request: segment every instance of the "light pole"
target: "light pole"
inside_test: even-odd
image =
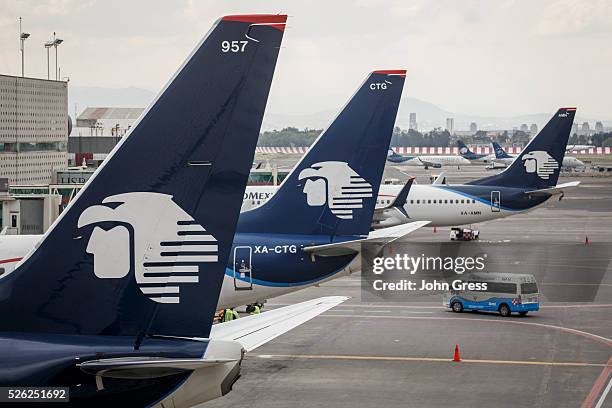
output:
[[[49,57],[49,51],[51,47],[53,47],[54,42],[52,41],[47,41],[44,45],[45,48],[47,52],[47,65],[48,81],[50,78],[50,74]]]
[[[53,36],[53,45],[55,49],[55,77],[56,81],[57,81],[59,77],[58,66],[58,53],[57,49],[59,45],[64,41],[60,38],[56,38],[56,34],[54,31]]]
[[[25,40],[31,35],[28,33],[26,33],[22,31],[22,19],[23,18],[19,17],[20,38],[21,63],[21,76],[24,77],[24,48]]]

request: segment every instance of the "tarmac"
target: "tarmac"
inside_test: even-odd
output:
[[[356,274],[267,301],[264,310],[327,295],[350,296],[348,301],[248,354],[242,366],[242,375],[229,394],[202,407],[421,407],[612,407],[612,325],[612,267],[609,259],[612,253],[612,178],[570,174],[559,181],[581,180],[581,186],[568,192],[561,201],[553,200],[528,213],[475,225],[481,232],[481,244],[500,243],[529,252],[553,245],[564,245],[572,249],[571,256],[559,262],[559,270],[574,271],[574,276],[592,275],[593,257],[600,258],[595,266],[599,271],[595,280],[566,279],[549,271],[541,287],[543,293],[561,285],[570,294],[586,290],[588,296],[580,301],[557,301],[543,297],[540,311],[525,316],[504,318],[494,313],[453,313],[443,307],[440,300],[362,303],[360,274]],[[403,180],[414,174],[420,183],[428,183],[430,174],[439,174],[441,169],[425,170],[421,168],[388,166],[384,177]],[[460,169],[444,169],[449,183],[460,183],[490,174],[483,166],[465,166]],[[447,242],[450,228],[424,228],[409,236],[408,242]],[[452,362],[453,351],[458,343],[462,362]]]

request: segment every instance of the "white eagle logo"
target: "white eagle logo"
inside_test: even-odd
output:
[[[78,228],[105,222],[112,222],[117,225],[107,230],[95,225],[89,239],[86,251],[94,256],[94,274],[99,278],[124,278],[133,268],[138,286],[153,301],[161,303],[180,303],[180,285],[199,282],[199,263],[218,262],[218,241],[172,200],[172,196],[153,192],[133,192],[110,196],[104,199],[101,205],[94,205],[83,211],[78,220]]]
[[[330,161],[314,163],[310,168],[305,169],[301,171],[298,177],[299,180],[307,179],[304,185],[303,191],[307,196],[307,204],[310,206],[322,206],[327,204],[333,214],[340,219],[353,219],[353,210],[363,208],[363,200],[373,196],[371,184],[350,168],[346,162]]]
[[[527,173],[532,173],[536,172],[539,177],[547,181],[553,173],[559,168],[559,163],[545,151],[533,151],[522,155],[523,164]]]

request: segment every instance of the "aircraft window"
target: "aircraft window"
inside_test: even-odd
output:
[[[434,198],[433,203],[436,204],[436,200]]]
[[[414,204],[414,200],[410,200],[410,204]]]
[[[258,206],[260,203],[259,199],[257,202]]]
[[[420,200],[416,200],[416,203],[419,204],[420,204]]]
[[[5,268],[0,268],[0,276],[4,274],[5,272]],[[523,293],[529,293],[531,292],[527,292],[523,291]],[[536,291],[537,293],[537,290]]]
[[[389,200],[387,200],[387,204],[390,204],[392,202]]]
[[[473,198],[472,200],[472,204],[475,204],[475,200]]]
[[[448,200],[444,200],[444,203],[447,204],[448,204]]]
[[[464,198],[463,200],[462,198],[461,203],[464,204],[465,202]]]
[[[457,198],[455,201],[456,204],[459,204],[459,200]]]
[[[428,204],[431,204],[431,200],[428,200]]]

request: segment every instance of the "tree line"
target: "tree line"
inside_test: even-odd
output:
[[[456,141],[447,130],[439,128],[423,133],[413,129],[405,130],[395,126],[391,141],[391,147],[445,147],[454,146]],[[300,129],[293,127],[287,127],[281,130],[264,131],[260,136],[258,146],[273,147],[309,147],[321,133],[323,129]],[[612,146],[612,132],[594,134],[590,137],[574,134],[570,138],[568,145],[585,144],[591,144],[596,147]],[[497,138],[502,143],[514,142],[526,144],[529,140],[529,134],[518,130],[511,135],[506,131]],[[479,130],[474,135],[463,138],[464,142],[468,144],[488,144],[490,139],[486,131]]]
[[[323,130],[321,129],[298,129],[294,127],[288,127],[281,130],[266,131],[261,134],[258,142],[258,146],[269,147],[306,147],[310,146]],[[392,137],[391,146],[445,147],[449,146],[451,135],[447,130],[435,129],[424,134],[414,130],[403,130],[395,126]]]

